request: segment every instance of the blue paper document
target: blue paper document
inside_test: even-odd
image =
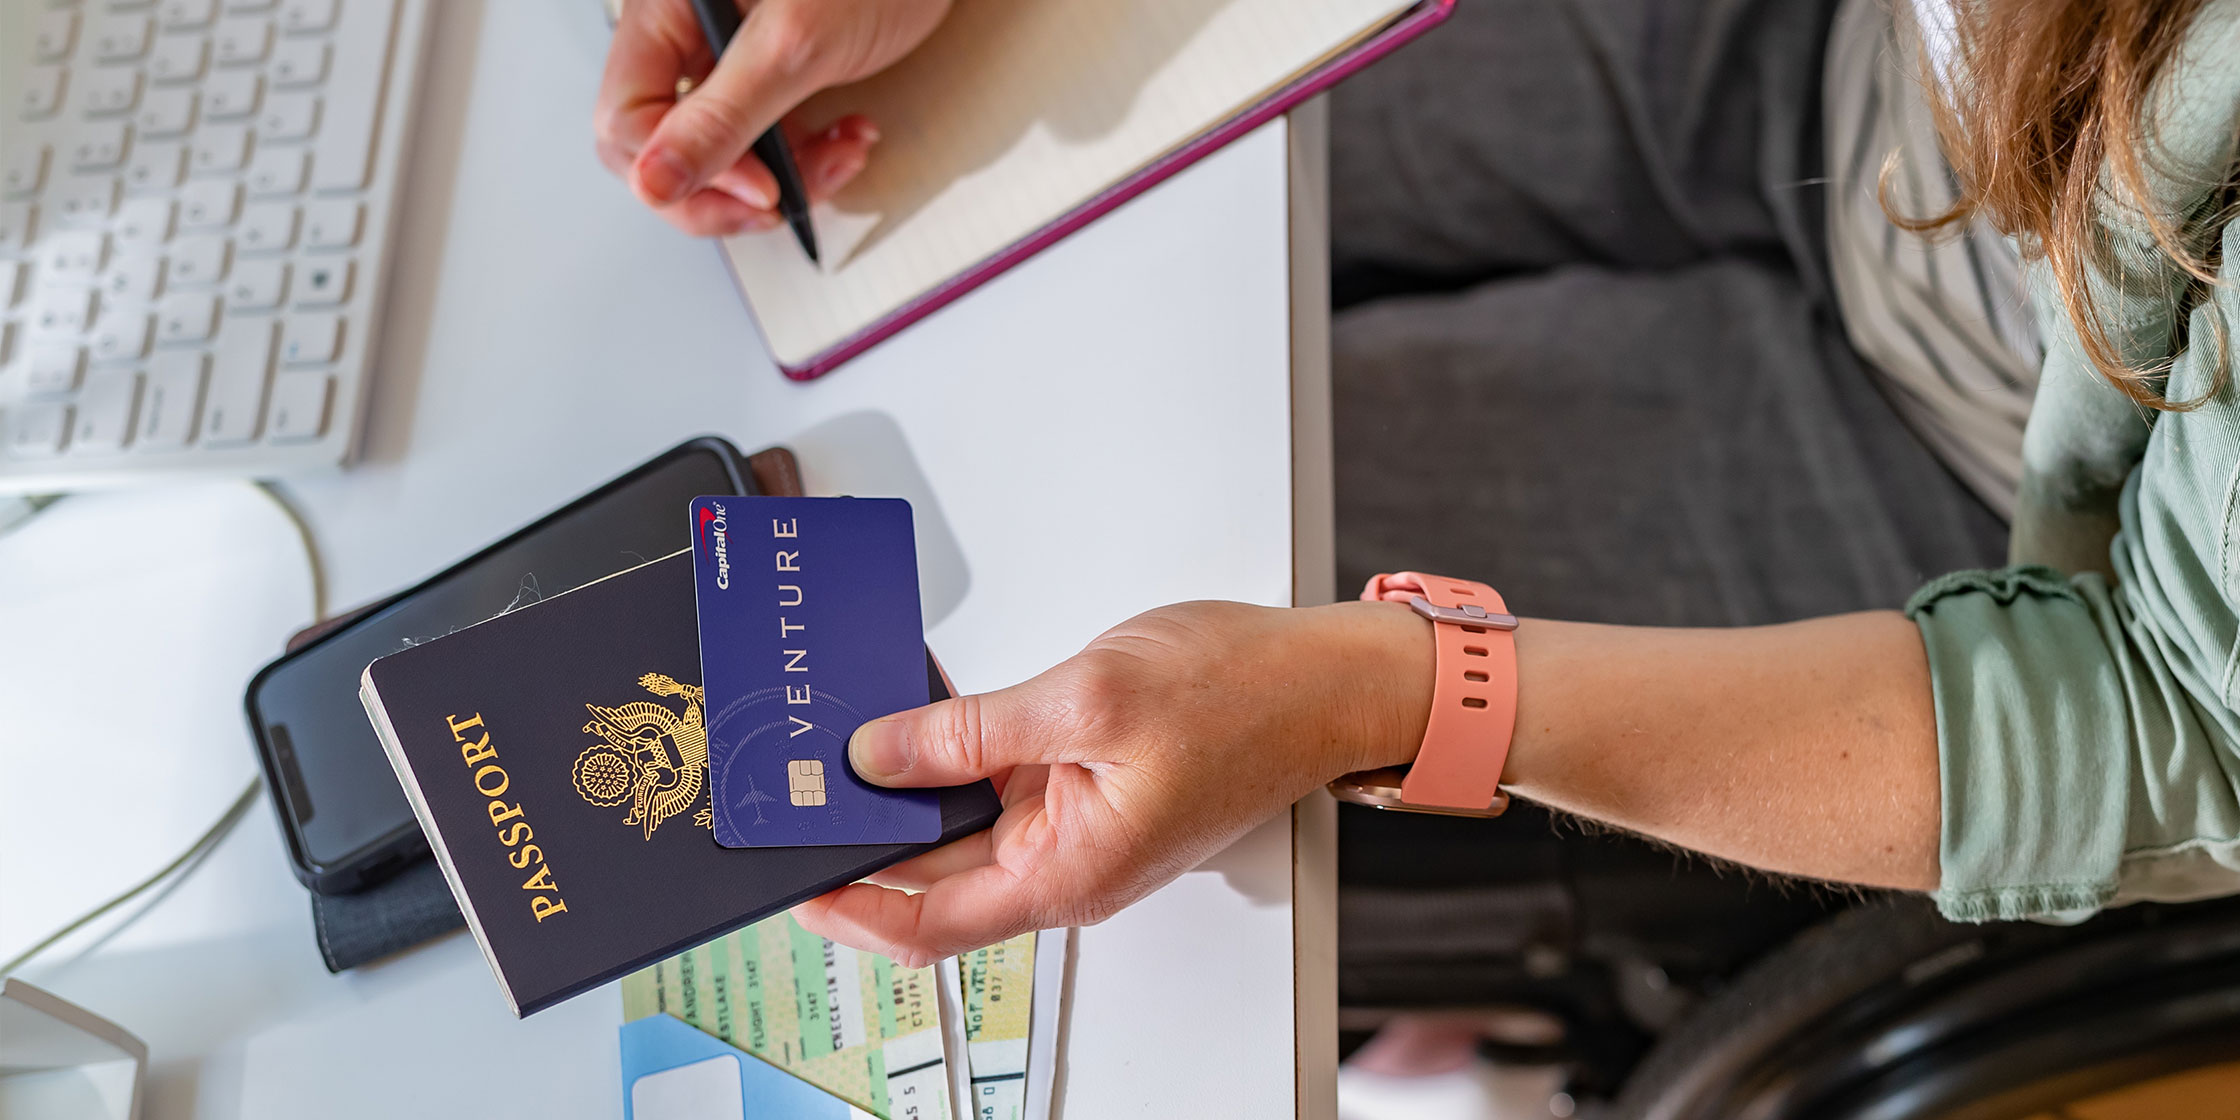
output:
[[[849,737],[863,722],[925,703],[930,665],[924,647],[911,508],[900,499],[765,497],[701,497],[691,504],[714,836],[727,848],[932,842],[942,833],[938,797],[929,791],[890,791],[861,781],[846,762]]]
[[[878,1118],[783,1071],[663,1014],[624,1024],[620,1036],[625,1120],[874,1120]]]

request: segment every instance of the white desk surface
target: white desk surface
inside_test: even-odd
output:
[[[316,525],[339,608],[400,587],[686,436],[720,432],[745,448],[791,443],[815,491],[905,495],[919,503],[931,641],[965,689],[986,689],[1028,678],[1134,611],[1195,596],[1289,603],[1295,566],[1284,125],[1272,125],[818,384],[797,387],[771,370],[712,248],[672,233],[594,163],[588,119],[607,34],[593,4],[443,2],[430,49],[382,361],[357,466],[293,484]],[[208,484],[71,498],[0,542],[0,958],[147,872],[187,844],[256,771],[239,704],[245,681],[309,615],[308,579],[287,523],[244,484]],[[472,941],[462,933],[344,977],[325,973],[266,803],[203,866],[119,935],[75,942],[23,974],[141,1034],[152,1050],[150,1117],[618,1116],[617,993],[609,987],[521,1023],[511,1019]],[[1293,1116],[1295,1017],[1294,995],[1292,830],[1281,819],[1079,941],[1062,1115]]]

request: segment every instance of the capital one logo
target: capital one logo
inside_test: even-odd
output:
[[[728,526],[725,507],[719,503],[711,503],[699,511],[698,526],[703,540],[711,550],[716,564],[716,587],[728,591],[729,583],[728,540]]]

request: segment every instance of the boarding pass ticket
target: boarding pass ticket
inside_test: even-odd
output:
[[[626,1021],[664,1012],[778,1066],[886,1120],[951,1120],[936,970],[904,968],[886,958],[853,950],[810,933],[782,914],[637,972],[622,981]]]

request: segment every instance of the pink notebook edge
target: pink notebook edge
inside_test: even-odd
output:
[[[1423,0],[1378,32],[1257,103],[1117,182],[1039,229],[951,277],[799,365],[775,362],[786,378],[803,382],[817,379],[1012,268],[1029,259],[1190,166],[1225,147],[1302,102],[1325,91],[1429,30],[1449,16],[1457,0]],[[719,241],[715,247],[767,349],[769,343],[730,256]]]

